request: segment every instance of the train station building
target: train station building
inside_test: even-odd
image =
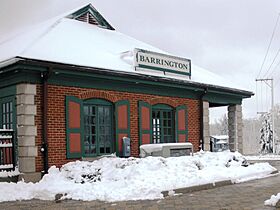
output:
[[[123,155],[122,147],[123,137],[128,137],[131,141],[131,156],[139,157],[139,145],[148,144],[182,142],[192,142],[195,152],[201,149],[210,150],[209,117],[209,107],[228,106],[229,128],[229,146],[232,151],[238,150],[242,152],[242,100],[251,97],[253,93],[245,90],[239,89],[227,82],[219,76],[192,64],[190,59],[172,55],[157,48],[116,31],[92,5],[87,5],[57,17],[29,28],[26,32],[13,37],[0,44],[0,128],[11,129],[15,132],[14,144],[17,162],[19,169],[26,181],[33,181],[41,178],[41,172],[46,171],[52,165],[61,166],[69,161],[95,158],[104,155],[115,153],[118,157]]]

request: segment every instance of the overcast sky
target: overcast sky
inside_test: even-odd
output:
[[[280,0],[274,0],[171,0],[94,0],[90,1],[78,0],[0,0],[0,39],[8,32],[14,31],[39,22],[89,2],[101,13],[116,30],[148,43],[173,54],[191,59],[193,63],[240,84],[249,90],[256,91],[255,79],[259,73],[280,8]],[[268,95],[261,104],[260,85],[258,93],[259,102],[256,104],[256,97],[243,101],[243,112],[245,117],[255,117],[257,110],[262,111],[269,106],[270,94],[263,84],[262,93]],[[275,34],[268,57],[260,76],[263,77],[268,69],[280,45],[280,22]],[[280,60],[280,56],[275,59],[275,64],[271,68],[275,82],[275,102],[280,104],[280,65],[276,66]],[[221,112],[217,111],[213,116],[218,117]]]

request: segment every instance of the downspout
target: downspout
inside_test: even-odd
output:
[[[204,88],[204,89],[203,93],[200,96],[200,146],[201,144],[200,149],[204,150],[204,137],[203,139],[204,134],[204,130],[203,115],[203,99],[206,94],[207,94],[208,90],[208,88]]]
[[[43,90],[42,105],[42,111],[43,115],[42,120],[42,131],[43,137],[42,142],[41,151],[43,155],[43,164],[44,168],[42,172],[42,175],[46,174],[48,171],[49,166],[48,161],[48,114],[47,116],[48,110],[48,80],[50,77],[52,73],[52,68],[50,67],[49,66],[47,72],[41,73]]]

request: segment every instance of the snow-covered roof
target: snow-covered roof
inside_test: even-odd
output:
[[[122,72],[127,72],[164,77],[181,80],[190,80],[188,76],[169,74],[165,74],[159,71],[135,71],[133,63],[133,50],[137,48],[165,54],[170,54],[157,48],[128,36],[114,30],[110,30],[73,19],[66,18],[74,11],[70,11],[52,19],[30,28],[25,32],[9,38],[0,43],[0,67],[8,65],[10,60],[18,57],[30,59],[34,59],[75,65],[114,70]],[[192,72],[191,81],[194,82],[236,89],[244,90],[244,88],[240,87],[209,71],[192,64]]]

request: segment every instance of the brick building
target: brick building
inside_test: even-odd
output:
[[[148,143],[191,142],[194,146],[195,151],[199,150],[200,143],[205,150],[210,149],[209,124],[209,107],[228,106],[229,114],[229,141],[231,150],[242,150],[242,125],[241,104],[243,99],[251,97],[251,92],[234,88],[225,82],[221,83],[219,77],[191,64],[190,60],[172,56],[154,47],[117,32],[96,10],[91,4],[77,9],[35,26],[22,34],[2,43],[0,49],[0,127],[10,128],[16,131],[16,151],[19,169],[26,181],[40,179],[42,171],[46,171],[51,165],[61,166],[66,163],[77,159],[92,158],[113,153],[122,156],[122,137],[131,137],[131,156],[139,156],[139,145]]]

